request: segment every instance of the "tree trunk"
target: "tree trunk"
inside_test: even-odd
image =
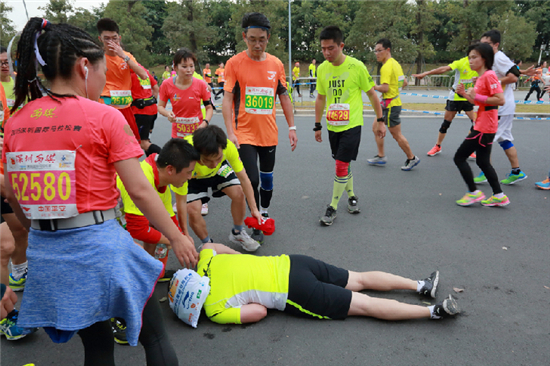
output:
[[[424,0],[417,0],[417,12],[416,21],[418,29],[417,38],[417,44],[419,45],[417,58],[417,62],[416,73],[418,74],[422,72],[422,62],[423,58],[422,49],[424,33],[421,27],[422,17],[421,17],[424,6]],[[420,79],[415,78],[415,85],[418,86],[420,85]]]

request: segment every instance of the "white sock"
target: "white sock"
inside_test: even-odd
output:
[[[420,291],[424,285],[425,283],[426,282],[422,280],[418,280],[417,283],[417,292],[421,292]]]
[[[28,261],[25,262],[17,265],[12,263],[12,277],[14,280],[18,280],[22,278],[23,276],[27,271],[28,265]]]
[[[431,305],[433,306],[428,306],[428,308],[430,311],[430,318],[433,319],[440,319],[440,316],[435,315],[434,312],[435,305]]]
[[[260,214],[268,214],[268,208],[260,207]]]
[[[503,192],[502,192],[498,194],[493,195],[497,198],[499,198],[499,199],[504,197],[505,196]]]

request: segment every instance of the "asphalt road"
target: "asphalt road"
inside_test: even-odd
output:
[[[387,167],[368,167],[365,160],[377,153],[370,127],[372,119],[367,116],[358,161],[352,164],[356,192],[362,212],[358,215],[348,215],[342,199],[335,224],[330,227],[321,227],[318,220],[331,198],[334,168],[324,128],[323,143],[314,142],[312,116],[296,117],[299,141],[295,152],[290,151],[284,118],[277,118],[280,130],[274,181],[275,187],[270,214],[276,221],[276,230],[256,255],[305,254],[351,270],[381,270],[416,279],[424,278],[437,268],[441,273],[438,301],[452,292],[464,312],[456,319],[435,321],[427,320],[390,322],[364,318],[349,318],[344,321],[322,321],[300,319],[272,310],[265,319],[254,325],[221,326],[211,322],[203,315],[196,330],[176,318],[166,302],[161,304],[167,329],[182,365],[256,365],[261,364],[294,365],[547,365],[550,358],[550,320],[549,225],[550,191],[535,190],[534,183],[545,178],[550,168],[549,148],[550,126],[549,121],[516,121],[514,131],[521,167],[529,176],[527,180],[503,188],[512,203],[506,208],[459,207],[455,203],[467,190],[451,158],[469,129],[467,118],[457,118],[450,129],[441,154],[435,157],[425,156],[435,141],[441,117],[404,118],[402,128],[414,151],[423,160],[412,172],[400,171],[406,158],[390,135],[386,140]],[[63,345],[53,344],[43,330],[14,343],[1,339],[2,366],[42,365],[83,365],[83,349],[78,335]],[[231,224],[229,198],[211,200],[207,223],[213,240],[227,244]],[[115,345],[117,365],[145,365],[144,348]],[[418,304],[435,303],[412,293],[397,291],[389,293],[365,292],[370,295]],[[509,171],[509,164],[501,148],[496,144],[492,161],[501,180]],[[168,121],[161,117],[156,123],[153,141],[161,144],[169,138],[170,131]],[[165,296],[168,284],[159,284],[156,290],[159,297]],[[172,254],[167,268],[178,269],[178,263]],[[212,122],[223,126],[221,115],[216,114]],[[484,183],[481,190],[490,195],[490,187]],[[453,292],[454,287],[464,289],[461,293]],[[472,163],[475,175],[480,170]]]

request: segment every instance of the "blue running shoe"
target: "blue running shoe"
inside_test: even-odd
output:
[[[25,272],[23,276],[18,280],[15,280],[12,273],[9,274],[9,287],[15,292],[19,292],[23,291],[26,283],[27,276],[27,272]]]
[[[545,190],[550,190],[550,178],[546,178],[546,179],[540,182],[536,182],[535,184],[537,188]]]
[[[24,328],[17,326],[17,322],[19,311],[14,309],[6,318],[0,321],[0,333],[6,336],[7,340],[17,340],[37,331],[39,328]]]
[[[474,177],[474,182],[475,184],[479,184],[482,183],[487,182],[487,180],[484,173],[483,174],[483,170],[477,177]]]

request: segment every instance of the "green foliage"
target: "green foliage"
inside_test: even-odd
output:
[[[167,14],[167,3],[163,0],[144,0],[142,2],[146,9],[145,19],[148,25],[153,26],[153,31],[151,39],[151,50],[154,63],[160,63],[165,64],[170,63],[170,49],[168,41],[162,29]]]
[[[89,34],[95,39],[99,36],[96,25],[99,19],[101,19],[105,10],[105,5],[101,5],[96,8],[92,8],[92,11],[88,10],[89,9],[77,8],[75,9],[75,13],[68,18],[68,24],[78,27],[84,30]]]
[[[45,6],[37,8],[44,11],[43,17],[53,23],[68,23],[69,16],[74,10],[73,1],[69,0],[49,0],[49,3]]]
[[[137,61],[145,66],[151,65],[153,59],[151,52],[151,36],[153,32],[153,27],[147,24],[145,17],[147,12],[145,7],[141,1],[120,1],[110,0],[105,9],[104,16],[113,19],[119,26],[121,38],[124,49],[133,54]]]
[[[512,10],[511,10],[501,15],[495,15],[491,18],[491,22],[494,28],[498,29],[501,33],[502,38],[501,40],[500,49],[504,52],[512,59],[527,59],[532,53],[537,34],[534,23],[528,22],[525,18],[516,16]]]
[[[16,33],[13,23],[8,14],[12,11],[12,7],[8,6],[5,1],[0,1],[0,44],[7,48],[8,44],[11,39]]]

